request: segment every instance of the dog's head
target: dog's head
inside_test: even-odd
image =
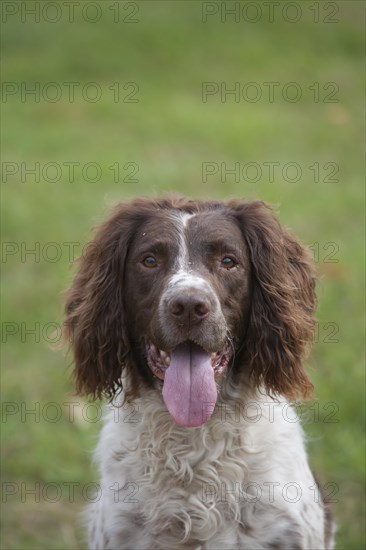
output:
[[[222,376],[232,377],[237,384],[242,379],[255,386],[264,386],[269,394],[281,394],[291,397],[310,394],[312,387],[301,365],[314,331],[315,279],[307,253],[277,222],[268,206],[261,202],[226,202],[192,201],[180,198],[158,200],[140,199],[118,205],[108,220],[99,228],[85,255],[79,259],[80,267],[67,294],[65,327],[74,350],[76,387],[79,393],[112,397],[121,389],[123,371],[127,400],[137,397],[145,387],[157,387],[157,378],[161,380],[164,401],[175,423],[196,427],[206,421],[213,411],[217,395],[215,380]]]

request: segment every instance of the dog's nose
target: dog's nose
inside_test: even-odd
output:
[[[208,298],[194,294],[190,294],[186,295],[180,295],[173,298],[168,305],[171,316],[178,322],[183,325],[199,324],[210,312],[210,303]]]

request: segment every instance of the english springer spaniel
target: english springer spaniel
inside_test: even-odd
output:
[[[89,549],[161,550],[328,549],[333,547],[333,523],[308,464],[304,443],[304,435],[289,400],[310,396],[313,388],[301,364],[314,336],[315,278],[309,254],[277,221],[268,206],[261,201],[193,201],[175,197],[159,199],[141,198],[118,205],[87,248],[67,296],[65,326],[73,347],[75,366],[74,375],[77,392],[97,398],[107,396],[111,400],[96,453],[101,473],[100,491],[88,511]]]

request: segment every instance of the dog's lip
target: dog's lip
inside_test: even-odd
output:
[[[147,364],[154,375],[159,379],[164,380],[165,372],[170,365],[171,359],[171,354],[175,348],[169,351],[161,350],[150,340],[146,340],[145,344],[146,350]],[[186,340],[187,343],[192,343],[202,348],[211,358],[211,364],[216,378],[222,374],[226,368],[233,354],[232,346],[228,340],[223,347],[215,352],[209,352],[200,344],[192,340]]]

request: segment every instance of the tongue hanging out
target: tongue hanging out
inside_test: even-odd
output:
[[[191,427],[200,426],[208,420],[213,412],[217,397],[217,392],[210,355],[197,345],[189,341],[178,346],[171,354],[170,364],[165,373],[163,391],[163,398],[168,409],[176,424]]]

